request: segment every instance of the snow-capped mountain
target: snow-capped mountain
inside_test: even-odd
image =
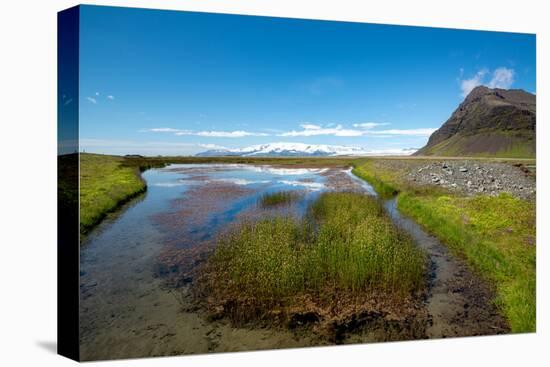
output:
[[[252,156],[259,156],[263,157],[276,156],[286,157],[291,156],[356,156],[389,155],[410,155],[417,150],[413,148],[384,150],[367,150],[363,148],[350,146],[326,145],[315,145],[300,143],[292,143],[281,142],[277,143],[272,143],[250,146],[250,147],[234,149],[219,149],[209,150],[196,154],[196,156]]]

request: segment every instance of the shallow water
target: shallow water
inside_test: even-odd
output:
[[[176,292],[168,284],[166,275],[174,271],[186,273],[197,261],[191,256],[191,261],[182,261],[178,256],[189,253],[194,255],[206,253],[201,246],[213,245],[216,234],[232,223],[257,209],[258,200],[262,194],[283,190],[297,190],[303,193],[299,201],[285,209],[292,215],[302,215],[310,202],[325,190],[357,190],[376,197],[373,187],[352,174],[350,169],[333,168],[316,169],[242,165],[172,165],[165,168],[146,171],[143,176],[148,185],[147,193],[101,223],[86,239],[81,249],[80,270],[80,319],[81,359],[87,360],[125,358],[297,347],[320,345],[327,342],[305,334],[299,336],[287,330],[235,328],[223,321],[206,321],[183,295],[188,287],[184,286]],[[463,262],[452,257],[445,246],[397,209],[397,198],[384,200],[384,207],[396,224],[410,235],[429,257],[431,278],[425,302],[430,321],[426,328],[426,337],[434,338],[454,336],[495,334],[506,331],[505,323],[490,303],[490,290],[470,273]],[[361,342],[374,341],[368,333],[355,335],[345,342]],[[159,258],[168,259],[175,258],[176,266],[159,267]]]
[[[148,170],[142,174],[148,185],[147,194],[130,203],[117,214],[109,217],[89,234],[82,246],[80,260],[80,290],[81,356],[83,360],[138,357],[157,355],[304,346],[313,343],[306,337],[298,339],[290,332],[261,330],[235,329],[226,324],[207,322],[193,310],[183,312],[181,301],[158,273],[158,256],[172,248],[192,248],[213,238],[218,231],[247,211],[255,208],[259,197],[266,193],[284,190],[299,190],[304,194],[292,208],[294,215],[301,215],[309,203],[323,191],[328,189],[326,174],[328,169],[296,169],[243,165],[172,165],[165,168]]]

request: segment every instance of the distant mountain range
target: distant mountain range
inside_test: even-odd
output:
[[[389,150],[368,150],[358,147],[330,145],[315,145],[299,143],[282,143],[274,143],[255,145],[246,148],[232,149],[218,149],[210,150],[196,154],[196,156],[206,157],[219,156],[273,157],[314,156],[320,157],[325,156],[362,156],[385,155],[409,155],[417,151],[414,148]]]
[[[500,89],[491,89],[484,86],[474,88],[446,122],[436,131],[431,135],[426,146],[417,151],[414,155],[457,156],[480,156],[503,157],[526,158],[535,157],[536,135],[536,95],[517,89],[508,90]]]

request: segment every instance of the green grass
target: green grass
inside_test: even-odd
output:
[[[392,183],[393,179],[392,175],[388,173],[381,174],[380,172],[374,175],[375,170],[373,168],[373,161],[370,160],[357,165],[353,168],[352,173],[357,176],[370,183],[376,191],[380,196],[385,198],[390,197],[394,195],[398,192]]]
[[[536,281],[535,213],[534,204],[513,197],[507,194],[502,194],[497,197],[480,196],[471,198],[440,196],[417,196],[401,194],[398,199],[398,206],[401,211],[410,216],[441,239],[454,252],[464,257],[473,268],[496,285],[497,304],[506,316],[513,332],[527,332],[536,330]]]
[[[114,210],[123,203],[140,193],[144,192],[146,188],[145,182],[141,179],[138,167],[123,166],[124,161],[123,157],[90,154],[80,154],[80,228],[81,234],[84,234],[105,217],[106,214]]]
[[[496,197],[486,196],[467,197],[449,193],[436,187],[416,188],[407,183],[395,172],[386,172],[380,164],[373,166],[372,162],[367,165],[357,167],[367,174],[359,177],[372,177],[394,187],[399,191],[398,208],[440,239],[454,254],[462,257],[479,274],[494,285],[496,289],[496,303],[507,319],[513,332],[535,332],[536,322],[536,251],[535,240],[536,212],[534,203],[515,198],[507,194],[502,194]]]
[[[277,191],[279,192],[266,193],[261,196],[259,200],[259,205],[264,208],[275,206],[288,205],[300,198],[302,194],[296,191]]]
[[[203,280],[209,290],[208,297],[220,300],[229,300],[238,307],[246,304],[252,300],[267,312],[272,305],[287,305],[300,296],[307,295],[313,296],[334,294],[335,290],[357,294],[380,291],[388,297],[406,297],[423,287],[425,276],[425,257],[408,236],[396,229],[377,201],[365,195],[354,193],[323,193],[312,205],[307,216],[302,220],[289,217],[278,217],[243,223],[237,228],[221,238],[212,256],[208,259]]]

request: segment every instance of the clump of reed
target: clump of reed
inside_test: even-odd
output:
[[[272,217],[252,222],[245,222],[220,238],[218,246],[207,262],[201,281],[209,299],[230,302],[234,308],[252,301],[257,309],[267,311],[276,304],[280,307],[286,300],[305,295],[315,297],[333,289],[335,293],[355,294],[374,292],[387,295],[392,299],[406,298],[423,287],[425,282],[425,256],[407,235],[397,229],[376,199],[359,193],[332,193],[322,193],[311,206],[303,219],[281,216]]]
[[[288,191],[280,191],[268,193],[263,194],[259,199],[258,203],[260,207],[265,208],[277,206],[289,205],[299,199],[303,195],[299,192],[290,190]]]

